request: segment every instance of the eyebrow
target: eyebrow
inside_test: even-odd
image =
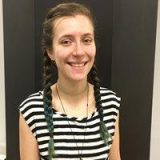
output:
[[[74,36],[71,34],[65,34],[61,36],[60,39],[63,38],[69,38]],[[95,37],[94,36],[94,34],[90,33],[86,33],[82,35],[82,37],[91,36]]]

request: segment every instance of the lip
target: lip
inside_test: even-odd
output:
[[[81,62],[68,62],[66,63],[73,67],[81,67],[85,66],[88,62],[89,61],[85,61]]]

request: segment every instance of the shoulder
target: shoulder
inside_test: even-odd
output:
[[[101,96],[102,106],[105,108],[114,108],[119,109],[120,105],[121,98],[113,91],[109,89],[102,87],[100,87],[100,92]]]
[[[37,129],[36,124],[39,120],[40,119],[44,119],[44,115],[43,114],[44,110],[43,105],[43,93],[44,92],[41,91],[37,92],[28,96],[24,101],[20,104],[18,109],[22,116],[19,117],[23,117],[25,121],[29,127],[35,137],[36,137],[36,131]]]
[[[103,87],[100,87],[100,92],[102,101],[103,100],[111,100],[115,101],[119,103],[121,100],[121,98],[117,95],[118,94],[113,91]]]
[[[43,109],[43,91],[38,91],[40,92],[37,92],[28,96],[19,106],[19,110],[23,115],[27,115],[33,113],[33,112],[37,112],[39,109],[39,111]]]

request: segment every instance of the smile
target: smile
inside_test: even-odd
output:
[[[87,61],[85,62],[78,63],[74,62],[68,62],[69,65],[73,67],[82,67],[86,65],[87,63]]]

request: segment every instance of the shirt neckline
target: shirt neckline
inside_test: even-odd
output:
[[[94,117],[97,111],[97,107],[92,114],[87,117],[81,118],[73,116],[68,115],[64,113],[60,112],[56,110],[54,110],[56,109],[52,107],[53,113],[54,114],[56,114],[64,118],[66,118],[72,121],[83,122],[89,121],[92,117]]]

